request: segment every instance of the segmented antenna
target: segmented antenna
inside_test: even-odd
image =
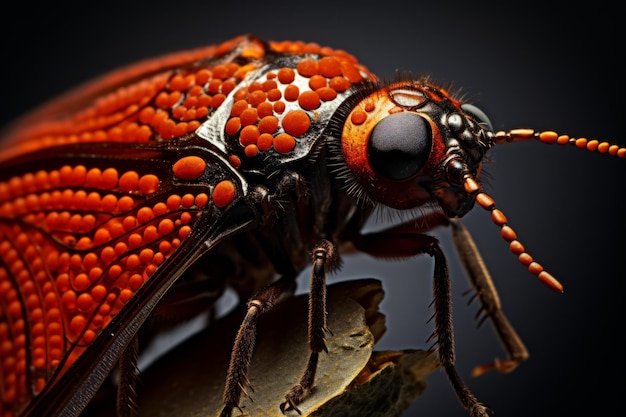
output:
[[[483,191],[479,185],[470,175],[466,175],[464,179],[464,188],[467,193],[475,195],[476,202],[485,210],[490,211],[492,221],[501,228],[501,235],[505,241],[509,242],[509,248],[512,253],[518,256],[518,260],[525,266],[527,266],[529,272],[536,276],[551,289],[558,292],[563,292],[563,285],[553,276],[545,270],[542,265],[533,260],[532,256],[527,253],[524,247],[518,239],[516,233],[511,227],[507,225],[507,219],[503,212],[495,207],[495,201],[487,194]]]
[[[547,131],[537,132],[533,129],[525,128],[523,129],[516,129],[509,131],[499,131],[495,133],[495,143],[499,144],[507,142],[516,142],[535,139],[548,144],[556,143],[560,145],[571,145],[580,148],[601,153],[605,153],[622,158],[626,158],[626,148],[605,141],[601,142],[597,140],[589,140],[585,138],[572,138],[567,135],[560,135],[556,132],[552,131]]]
[[[518,256],[518,260],[528,268],[529,272],[536,276],[551,289],[558,292],[563,292],[563,286],[555,277],[545,270],[541,264],[533,260],[532,256],[526,252],[524,247],[518,239],[515,230],[507,225],[507,219],[503,212],[495,207],[495,200],[483,191],[477,181],[468,174],[464,178],[464,187],[466,192],[475,196],[476,202],[484,209],[490,212],[493,223],[501,228],[501,235],[505,241],[509,242],[509,248],[512,253]],[[533,129],[526,128],[507,131],[499,131],[495,133],[495,144],[501,144],[507,142],[517,142],[535,139],[548,144],[572,145],[590,151],[608,154],[622,159],[626,158],[626,148],[605,141],[591,140],[584,138],[572,138],[567,135],[560,135],[553,131],[537,132]]]

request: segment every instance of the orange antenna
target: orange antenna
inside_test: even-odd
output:
[[[512,253],[518,256],[519,261],[528,268],[529,272],[535,275],[552,290],[563,292],[563,285],[552,275],[548,272],[526,252],[524,247],[517,238],[516,232],[507,223],[507,219],[503,212],[495,207],[495,200],[483,191],[477,181],[468,174],[464,178],[464,187],[466,192],[475,196],[476,202],[484,209],[490,212],[493,223],[500,227],[503,239],[509,242],[509,247]],[[495,144],[501,144],[507,142],[517,142],[535,139],[548,144],[570,145],[593,152],[605,153],[622,159],[626,158],[626,148],[605,141],[591,140],[584,138],[572,138],[567,135],[561,135],[553,131],[545,131],[537,132],[529,127],[507,131],[499,131],[495,133]]]
[[[503,212],[495,207],[495,200],[483,191],[482,191],[478,183],[469,174],[464,177],[464,188],[467,193],[475,195],[476,201],[483,209],[490,211],[492,221],[501,228],[501,234],[504,240],[509,241],[509,247],[512,253],[518,256],[518,260],[528,268],[529,272],[536,276],[551,289],[558,292],[563,292],[563,285],[553,276],[545,270],[542,265],[533,260],[532,256],[527,253],[524,247],[518,239],[515,232],[507,223],[507,219]]]
[[[547,131],[537,132],[533,129],[527,128],[515,129],[508,131],[499,131],[495,133],[495,143],[500,144],[506,142],[517,142],[535,139],[548,144],[556,143],[562,145],[572,145],[584,149],[601,153],[605,153],[622,158],[626,158],[626,148],[605,141],[601,142],[597,140],[589,140],[585,138],[572,138],[567,135],[560,135],[553,131]]]

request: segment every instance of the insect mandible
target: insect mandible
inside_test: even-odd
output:
[[[541,281],[555,291],[563,291],[560,283],[526,252],[504,215],[481,187],[481,165],[486,152],[495,144],[529,140],[570,145],[624,159],[626,149],[609,143],[528,129],[494,132],[486,114],[424,78],[402,76],[385,84],[348,53],[301,42],[265,42],[253,36],[243,36],[217,45],[162,57],[114,72],[58,99],[14,124],[3,136],[0,169],[0,412],[3,416],[78,415],[118,361],[124,381],[131,381],[137,332],[160,304],[166,304],[170,293],[202,289],[231,286],[248,302],[247,314],[234,345],[224,392],[224,417],[239,409],[258,317],[293,294],[296,275],[312,262],[309,327],[310,360],[279,408],[284,412],[296,410],[313,386],[318,357],[326,348],[325,274],[340,267],[340,253],[357,250],[377,257],[410,257],[426,253],[434,258],[434,338],[440,361],[462,406],[473,416],[487,416],[487,409],[473,396],[455,369],[450,287],[445,255],[436,239],[426,234],[437,226],[451,226],[460,256],[480,301],[484,318],[493,321],[508,358],[476,368],[478,374],[493,368],[506,373],[526,359],[528,352],[501,310],[497,294],[468,232],[458,220],[476,205],[489,212],[516,257]],[[412,219],[376,233],[361,233],[362,227],[378,206],[411,212]],[[202,270],[208,283],[184,279],[195,270]],[[211,306],[189,306],[189,314]]]

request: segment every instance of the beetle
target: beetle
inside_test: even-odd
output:
[[[185,314],[191,315],[208,308],[228,284],[247,302],[248,310],[234,343],[224,394],[222,416],[231,415],[248,386],[246,373],[253,350],[257,318],[293,294],[295,277],[312,263],[309,320],[310,358],[301,377],[278,406],[282,412],[295,411],[314,385],[318,355],[326,349],[325,275],[340,268],[340,254],[358,251],[378,257],[410,257],[428,253],[434,260],[433,289],[435,350],[461,404],[473,416],[487,416],[487,409],[474,397],[455,369],[449,273],[444,253],[436,238],[425,234],[439,226],[451,226],[460,257],[481,304],[481,319],[493,322],[508,358],[475,368],[476,375],[492,369],[508,373],[529,356],[501,308],[493,283],[468,232],[459,220],[476,205],[489,212],[513,252],[532,274],[556,292],[563,291],[560,283],[526,252],[504,214],[481,186],[482,162],[490,148],[501,143],[531,140],[570,145],[624,159],[625,147],[530,128],[495,132],[486,114],[425,78],[403,75],[384,83],[347,52],[302,42],[266,42],[249,34],[215,45],[165,56],[116,71],[64,96],[17,122],[4,134],[0,170],[0,350],[3,360],[0,376],[1,412],[6,416],[78,415],[116,364],[120,363],[120,415],[133,415],[134,360],[138,333],[145,321],[178,298],[199,292],[209,295],[205,304],[189,302]],[[361,233],[364,224],[380,206],[409,213],[411,218],[382,231]]]

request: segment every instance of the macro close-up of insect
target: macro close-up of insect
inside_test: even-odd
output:
[[[221,38],[218,42],[152,57],[107,72],[3,126],[0,143],[0,416],[80,416],[102,387],[115,379],[119,416],[141,415],[140,383],[136,362],[146,345],[159,331],[208,312],[211,328],[216,307],[227,290],[233,292],[246,313],[234,339],[214,341],[231,349],[220,406],[220,416],[247,414],[242,402],[253,397],[257,382],[248,379],[261,317],[271,311],[280,314],[282,304],[297,292],[308,292],[307,330],[307,355],[274,411],[297,416],[323,376],[315,373],[335,332],[327,323],[326,284],[349,269],[351,256],[401,260],[423,258],[429,261],[401,273],[428,290],[423,308],[433,317],[403,318],[410,322],[429,323],[427,338],[407,337],[398,348],[419,347],[436,356],[458,415],[486,416],[492,413],[488,389],[473,390],[474,376],[509,373],[525,366],[542,347],[533,343],[531,355],[496,287],[515,284],[513,277],[498,277],[491,268],[490,251],[480,247],[484,235],[494,236],[500,252],[495,270],[515,269],[516,258],[533,291],[555,296],[568,291],[558,262],[549,262],[549,250],[536,251],[533,239],[543,240],[515,222],[524,215],[524,207],[505,208],[495,190],[523,180],[525,171],[503,186],[491,160],[494,150],[526,146],[527,155],[578,152],[590,178],[596,175],[595,164],[620,173],[626,153],[622,138],[587,136],[596,132],[567,131],[567,125],[548,127],[530,125],[504,126],[462,89],[438,82],[434,75],[418,75],[404,71],[382,76],[359,56],[331,44],[263,37],[251,34]],[[463,297],[476,308],[463,313],[473,322],[494,329],[486,336],[500,342],[499,353],[464,352],[462,366],[456,366],[463,346],[455,342],[457,305],[453,287],[458,279],[470,292]],[[613,264],[624,244],[603,252],[605,260],[586,255],[608,243],[588,239],[578,253],[568,252],[575,262]],[[585,346],[589,356],[572,355],[579,365],[608,360],[598,340],[588,340],[582,336],[574,342]],[[619,210],[599,207],[591,214],[561,198],[555,189],[556,206],[584,217],[620,216]],[[576,276],[576,289],[605,285],[608,293],[616,276]],[[615,320],[609,303],[589,313],[606,328]],[[390,280],[397,274],[386,267],[374,274]],[[479,217],[486,219],[479,230],[465,223]],[[594,94],[580,91],[581,101],[588,105]],[[541,205],[543,200],[529,196],[527,206]],[[525,169],[530,173],[538,163],[527,159]],[[532,299],[525,300],[527,310],[536,308]],[[599,188],[604,178],[590,179]],[[543,185],[534,182],[530,194]],[[368,278],[362,270],[351,275]],[[515,398],[528,400],[522,391]]]

